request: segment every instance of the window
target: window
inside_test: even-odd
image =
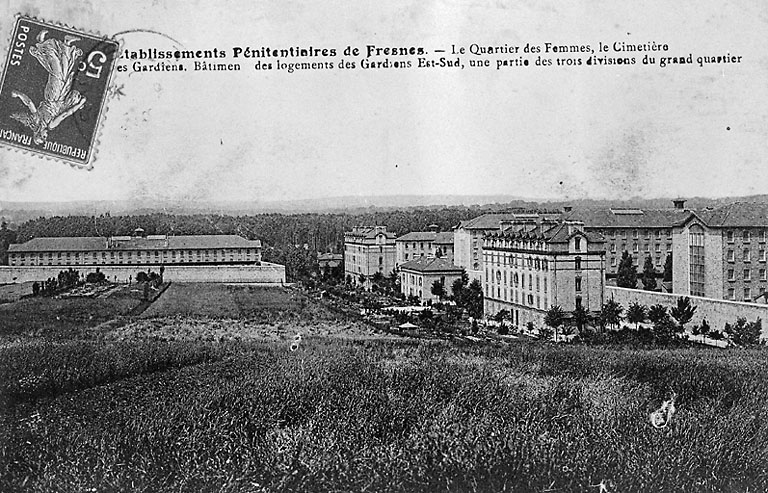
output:
[[[732,262],[736,261],[735,260],[735,255],[733,250],[728,250],[727,253],[727,261]]]
[[[577,251],[581,250],[581,238],[575,238],[575,245],[574,243],[575,248]]]
[[[745,280],[743,281],[750,281],[751,279],[751,269],[744,269],[743,273],[744,275],[743,279]]]
[[[760,242],[765,242],[766,238],[765,230],[761,230],[758,234],[758,238]]]
[[[727,274],[728,277],[727,277],[729,281],[734,281],[735,279],[735,273],[734,269],[728,269]]]
[[[575,280],[575,290],[578,292],[582,291],[581,290],[581,284],[582,279],[580,277],[576,277]]]
[[[656,239],[660,239],[661,237],[661,230],[656,230],[655,235]]]
[[[744,230],[742,234],[743,243],[744,242],[750,242],[751,240],[751,235],[749,230]]]
[[[633,230],[633,238],[638,238],[638,230]]]
[[[581,270],[581,257],[576,257],[574,260],[576,270]]]
[[[634,243],[633,246],[633,252],[639,252],[639,245],[636,243]]]
[[[616,267],[617,263],[617,259],[614,257],[615,258],[611,258],[611,262],[610,263],[611,267]]]
[[[765,281],[766,279],[766,269],[759,269],[759,277],[761,281]]]
[[[744,289],[744,300],[747,301],[751,301],[751,288],[747,287],[745,288]]]
[[[612,252],[616,252],[616,247],[615,243],[611,243],[610,247],[610,251]]]
[[[655,247],[655,251],[658,253],[662,252],[661,251],[661,244],[656,244]]]
[[[743,261],[746,262],[750,262],[751,260],[751,253],[749,249],[744,249],[743,252]]]
[[[733,300],[735,295],[735,291],[734,288],[730,288],[727,290],[727,294],[726,299]]]
[[[760,249],[762,250],[759,250],[759,261],[761,262],[765,262],[766,260],[766,252],[764,249]]]
[[[734,235],[733,231],[730,231],[730,230],[726,232],[726,238],[729,243],[734,241]]]

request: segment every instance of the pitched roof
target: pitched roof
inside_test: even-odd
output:
[[[399,270],[406,270],[415,271],[423,273],[432,272],[451,272],[460,273],[462,269],[444,258],[432,257],[425,257],[421,257],[410,261],[400,265]]]
[[[397,238],[396,241],[434,241],[437,234],[436,232],[410,232]]]
[[[573,237],[577,235],[582,235],[591,243],[597,243],[605,241],[603,236],[596,232],[573,228],[569,229],[567,222],[560,222],[554,225],[544,225],[544,227],[535,227],[531,229],[521,229],[518,227],[512,226],[501,232],[489,234],[491,237],[496,236],[527,240],[542,240],[548,243],[567,243]]]
[[[519,218],[520,214],[510,213],[488,213],[469,220],[463,221],[459,224],[458,228],[473,230],[492,229],[497,229],[502,221],[510,221]]]
[[[681,209],[630,209],[608,208],[595,208],[593,209],[575,209],[568,214],[566,219],[583,221],[587,228],[669,228],[684,221],[693,213],[689,210]]]
[[[441,232],[437,233],[434,242],[436,244],[454,244],[454,232]]]
[[[261,240],[248,240],[238,235],[188,235],[186,236],[167,236],[167,245],[165,237],[146,238],[140,237],[125,237],[125,239],[114,239],[110,240],[104,237],[42,237],[33,239],[21,244],[13,244],[8,247],[8,252],[86,251],[107,250],[144,250],[155,249],[159,250],[192,249],[247,248],[261,248]],[[112,246],[107,246],[111,240]]]
[[[393,239],[396,237],[394,233],[386,231],[386,228],[381,226],[375,227],[361,226],[363,227],[356,227],[351,231],[345,232],[345,236],[350,236],[363,239],[375,239],[378,234],[384,234],[387,239]]]
[[[768,203],[735,202],[716,208],[697,211],[698,216],[710,227],[768,227]]]

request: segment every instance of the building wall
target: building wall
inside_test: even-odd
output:
[[[765,231],[761,228],[731,228],[720,230],[718,239],[721,252],[718,259],[722,267],[719,273],[722,277],[719,281],[722,291],[721,298],[736,301],[745,301],[756,297],[768,288],[768,281],[766,277],[767,246]],[[745,270],[749,270],[749,276],[745,275]],[[744,292],[749,289],[749,296]],[[744,255],[746,249],[748,256]],[[748,235],[745,239],[745,231]]]
[[[760,317],[763,322],[763,338],[768,338],[768,304],[747,303],[691,296],[692,305],[696,307],[694,316],[688,327],[700,324],[705,317],[712,329],[722,331],[726,322],[731,323],[735,322],[737,318],[743,317],[751,322]],[[621,288],[613,286],[606,286],[606,300],[613,299],[626,309],[630,303],[635,302],[648,306],[660,304],[669,308],[676,306],[677,300],[681,295],[677,294],[644,291]]]
[[[415,295],[420,297],[423,303],[430,300],[434,303],[440,301],[437,296],[431,294],[432,286],[435,281],[443,281],[447,297],[451,294],[451,287],[454,281],[462,276],[460,273],[422,273],[414,271],[400,271],[401,288],[401,292],[407,296]]]
[[[233,248],[229,249],[180,249],[166,250],[162,249],[132,250],[108,249],[93,251],[28,252],[15,252],[9,253],[9,266],[15,266],[51,265],[60,266],[97,265],[139,265],[149,264],[158,265],[194,263],[249,262],[259,262],[261,258],[261,250],[256,248]]]
[[[429,240],[424,240],[420,241],[396,241],[396,265],[400,265],[406,262],[413,260],[422,256],[434,255],[433,242]]]
[[[285,269],[283,265],[262,262],[261,265],[250,264],[234,265],[165,265],[164,280],[168,281],[231,283],[285,284]],[[57,277],[60,271],[70,267],[52,266],[0,266],[0,283],[17,283],[29,281],[43,281],[52,277]],[[127,282],[130,277],[135,280],[138,272],[150,269],[155,272],[159,272],[159,266],[155,265],[133,266],[109,266],[95,265],[85,266],[70,266],[85,275],[98,269],[111,281]]]
[[[469,231],[461,228],[454,230],[454,265],[464,268],[469,273],[472,255],[471,252],[471,235]]]
[[[659,273],[663,272],[667,254],[673,252],[674,238],[672,227],[646,228],[634,228],[614,227],[610,228],[600,227],[592,227],[586,226],[586,230],[602,233],[606,240],[606,274],[616,274],[622,255],[625,250],[633,257],[634,263],[638,267],[638,271],[642,270],[646,256],[650,255],[653,260],[654,266]]]
[[[354,283],[358,283],[361,274],[367,278],[366,284],[370,283],[370,278],[377,272],[381,272],[383,276],[389,277],[396,266],[396,246],[394,238],[387,238],[382,226],[381,229],[382,233],[374,238],[362,238],[349,235],[345,235],[344,269],[345,276],[350,275]]]

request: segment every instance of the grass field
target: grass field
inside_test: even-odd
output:
[[[768,358],[763,350],[696,350],[640,351],[528,344],[458,346],[445,343],[311,339],[292,353],[284,343],[199,344],[158,342],[102,343],[89,349],[2,350],[2,379],[11,382],[31,382],[47,368],[69,368],[48,375],[49,383],[34,392],[20,393],[17,384],[3,386],[4,396],[13,388],[17,393],[0,415],[0,491],[598,491],[601,482],[614,491],[768,491],[768,381],[764,372]],[[678,393],[677,411],[668,430],[651,427],[649,416],[671,389]],[[115,372],[107,363],[124,354]],[[80,383],[73,386],[57,384],[57,380]]]
[[[280,287],[243,286],[215,284],[184,284],[174,283],[166,291],[150,308],[143,313],[142,318],[149,318],[175,316],[186,316],[210,318],[262,318],[282,312],[303,315],[307,308],[307,301],[303,295]]]
[[[106,298],[52,298],[44,297],[28,298],[12,303],[0,304],[0,336],[12,336],[27,335],[68,338],[81,335],[84,329],[127,314],[141,302],[141,295],[127,288]]]

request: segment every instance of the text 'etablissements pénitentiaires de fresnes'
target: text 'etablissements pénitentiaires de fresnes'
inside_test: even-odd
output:
[[[671,46],[664,42],[651,40],[637,43],[626,41],[597,41],[593,43],[544,42],[508,43],[449,43],[444,46],[428,47],[419,45],[403,46],[386,46],[374,44],[348,45],[338,47],[306,44],[296,45],[239,45],[227,47],[193,47],[171,48],[146,46],[138,47],[126,46],[117,62],[117,72],[191,72],[280,71],[289,73],[330,70],[346,71],[361,70],[489,70],[494,71],[572,69],[588,70],[623,67],[630,68],[644,67],[660,69],[695,68],[741,64],[743,57],[726,49],[706,49],[699,51],[690,47]]]

